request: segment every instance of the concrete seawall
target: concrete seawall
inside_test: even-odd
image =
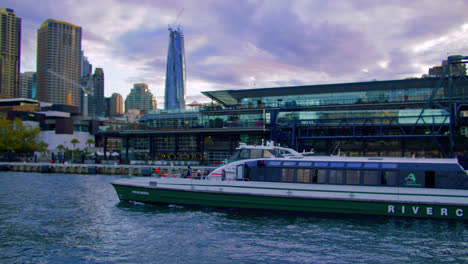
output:
[[[7,171],[29,172],[50,173],[91,174],[102,174],[123,175],[146,176],[175,177],[182,175],[186,176],[187,170],[187,166],[174,166],[138,165],[131,165],[121,164],[117,165],[101,164],[66,164],[44,163],[0,163],[0,170]],[[193,176],[201,176],[205,175],[210,171],[214,169],[214,167],[199,166],[191,166]]]

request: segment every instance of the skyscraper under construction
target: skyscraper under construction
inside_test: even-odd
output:
[[[167,65],[166,75],[165,94],[165,109],[185,109],[185,66],[184,37],[180,29],[180,28],[175,29],[169,28],[170,34],[169,44],[168,48]]]
[[[57,104],[68,104],[77,106],[81,106],[82,96],[82,91],[80,83],[81,69],[81,48],[82,32],[81,27],[76,26],[69,23],[51,19],[47,19],[38,30],[37,53],[37,100]]]

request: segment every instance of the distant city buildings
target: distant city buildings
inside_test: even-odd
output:
[[[429,76],[440,77],[449,73],[448,64],[448,60],[443,60],[441,66],[435,66],[429,69]],[[450,65],[450,72],[452,76],[466,76],[466,65],[463,63],[459,63],[455,64]],[[463,56],[460,55],[453,55],[449,57],[457,60]]]
[[[105,117],[105,108],[104,85],[104,73],[102,68],[96,68],[94,73],[91,77],[90,86],[91,91],[88,96],[88,116],[99,117]]]
[[[144,113],[145,113],[151,110],[156,110],[157,106],[156,99],[148,88],[148,85],[144,83],[136,83],[127,97],[125,101],[125,113],[133,109],[137,109]]]
[[[20,74],[20,88],[19,97],[22,98],[35,99],[36,83],[36,72],[25,72]]]
[[[123,96],[118,93],[113,93],[109,101],[109,116],[112,117],[118,117],[123,115],[124,114],[123,103]]]
[[[81,72],[81,76],[90,76],[92,73],[92,63],[91,65],[87,58],[88,57],[84,56],[84,52],[82,50],[82,63]]]
[[[17,17],[13,9],[7,8],[0,8],[0,93],[4,97],[15,98],[19,96],[20,76],[20,62],[21,28],[21,18]]]
[[[165,109],[185,109],[185,66],[184,43],[184,37],[180,29],[175,29],[169,28],[170,35],[167,59],[166,79],[165,88]]]
[[[82,28],[69,23],[52,19],[47,19],[38,30],[37,39],[37,100],[57,104],[65,104],[81,106],[82,98],[82,91],[80,81],[82,60],[81,51]]]

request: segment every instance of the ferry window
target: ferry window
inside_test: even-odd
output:
[[[279,182],[281,181],[282,171],[272,168],[271,167],[272,172],[271,175],[271,181],[274,182]],[[269,175],[265,175],[268,177],[270,177]]]
[[[298,166],[305,167],[311,167],[312,166],[312,162],[300,162],[299,161]]]
[[[343,182],[343,170],[330,170],[329,177],[329,183],[332,184],[342,184]]]
[[[246,149],[242,149],[244,150],[241,150],[239,157],[241,159],[249,159],[250,157],[250,150]]]
[[[434,188],[435,186],[435,172],[433,171],[425,171],[425,187],[428,188]]]
[[[288,176],[287,181],[290,182],[296,182],[295,175],[295,169],[287,169],[288,171]]]
[[[344,167],[344,163],[335,163],[333,162],[329,164],[331,165],[329,166],[334,167]]]
[[[381,175],[380,171],[370,170],[366,171],[364,171],[362,172],[363,178],[363,184],[366,185],[380,185],[381,183]]]
[[[284,168],[282,169],[281,182],[295,182],[295,180],[294,173],[295,169],[288,168]]]
[[[274,157],[274,154],[269,150],[264,150],[264,157],[269,157],[267,158],[271,157]]]
[[[297,169],[297,182],[300,183],[309,183],[310,177],[310,169]]]
[[[362,165],[362,163],[347,163],[347,167],[350,168],[360,168]]]
[[[383,165],[382,163],[382,168],[385,169],[395,169],[397,168],[397,164],[391,163],[384,163]]]
[[[398,174],[398,172],[394,171],[383,171],[381,177],[382,177],[381,181],[383,185],[394,186],[398,185],[397,184]]]
[[[296,162],[283,162],[283,166],[296,166]]]
[[[366,163],[365,165],[364,163],[364,168],[379,168],[379,164],[377,163]]]
[[[281,165],[281,161],[266,161],[266,164],[269,166],[279,166]]]
[[[297,182],[300,183],[304,182],[304,169],[297,169]]]
[[[265,175],[270,173],[272,172],[268,172],[272,169],[270,168],[257,168],[257,171],[260,172],[256,174],[256,180],[261,181],[265,181]]]
[[[328,165],[328,163],[326,162],[315,162],[315,167],[327,167]]]
[[[304,178],[303,182],[305,183],[309,183],[310,182],[310,178],[311,170],[309,169],[304,169]]]
[[[250,151],[250,158],[254,159],[255,158],[262,158],[262,154],[263,150],[259,149],[253,149],[251,150]]]
[[[360,175],[358,170],[357,173],[347,173],[346,178],[346,184],[351,184],[356,185],[360,184]]]
[[[327,170],[323,169],[317,169],[317,183],[321,184],[325,184],[327,179],[326,180],[327,176]]]

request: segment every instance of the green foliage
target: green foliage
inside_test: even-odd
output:
[[[6,153],[13,152],[17,155],[29,154],[35,151],[43,151],[47,148],[47,144],[40,140],[38,136],[41,131],[39,127],[32,128],[24,125],[19,118],[13,121],[7,120],[0,120],[0,154],[4,154]]]
[[[75,150],[75,146],[77,143],[81,143],[76,139],[74,138],[69,142],[72,144],[73,144],[74,151]]]
[[[86,139],[88,140],[84,143],[87,145],[88,145],[88,149],[90,149],[92,144],[93,146],[95,143],[96,142],[92,139]]]

